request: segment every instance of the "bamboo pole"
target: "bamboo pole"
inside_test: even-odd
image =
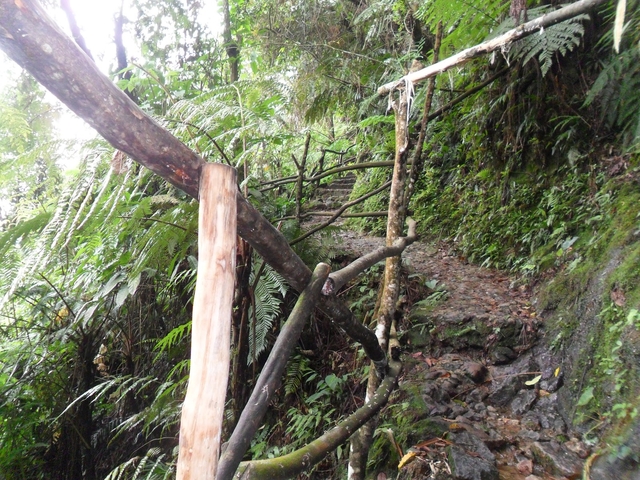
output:
[[[236,222],[237,190],[235,169],[221,164],[204,164],[200,178],[200,196],[198,250],[199,261],[193,309],[190,379],[182,411],[177,472],[177,480],[214,480],[216,475],[230,359],[230,330],[235,273]]]

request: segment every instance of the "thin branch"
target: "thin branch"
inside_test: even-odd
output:
[[[168,121],[175,123],[179,123],[195,128],[208,138],[213,144],[219,152],[224,160],[229,166],[233,166],[231,162],[220,145],[217,142],[207,131],[195,124],[179,119],[175,119],[167,118]]]
[[[71,33],[78,46],[93,60],[93,56],[87,46],[84,38],[77,23],[75,16],[71,7],[70,0],[60,0],[60,5],[65,14],[66,15]]]
[[[416,184],[421,172],[423,163],[422,154],[423,147],[426,136],[429,112],[431,109],[436,80],[435,76],[430,78],[425,97],[418,141],[414,152],[411,170],[409,174],[408,181],[404,194],[402,202],[406,212]],[[443,30],[442,22],[440,21],[437,26],[436,37],[434,48],[433,61],[434,64],[438,62]]]
[[[411,244],[417,240],[416,229],[416,223],[412,218],[407,218],[408,230],[407,236],[396,239],[391,246],[384,246],[357,259],[347,266],[329,275],[330,285],[325,285],[323,292],[330,293],[336,292],[345,284],[373,265],[386,258],[399,255]]]
[[[486,80],[474,87],[466,91],[443,106],[428,116],[427,120],[430,121],[436,118],[444,113],[463,100],[481,90],[491,83],[512,69],[509,67],[505,67]]]
[[[388,215],[388,211],[374,211],[370,212],[350,213],[343,213],[340,218],[352,218],[375,217],[384,217]],[[336,212],[308,212],[299,218],[304,219],[315,216],[329,217],[334,215]],[[292,215],[275,219],[274,222],[278,221],[291,220],[297,219],[297,217]]]
[[[395,163],[392,161],[383,161],[379,162],[374,162],[362,163],[329,169],[322,173],[305,179],[306,182],[314,182],[335,174],[347,171],[381,167],[392,167]],[[270,186],[258,190],[261,192],[267,191],[279,186],[290,183],[295,183],[297,180],[297,175],[295,176],[284,177],[281,179],[271,180],[263,183],[260,185],[266,185],[270,184]]]
[[[556,24],[585,12],[604,3],[607,0],[582,0],[567,6],[523,24],[499,36],[470,48],[428,67],[409,74],[399,79],[381,86],[378,90],[378,94],[383,95],[403,86],[407,82],[414,84],[465,63],[472,59],[496,50],[525,37],[542,31],[546,27]]]
[[[332,215],[330,219],[306,232],[306,233],[289,242],[291,246],[307,238],[316,232],[323,229],[335,221],[347,209],[383,191],[391,185],[391,181],[384,184],[380,187],[355,200],[352,201],[345,204]]]
[[[58,296],[62,301],[68,310],[71,315],[75,318],[75,316],[76,316],[71,307],[67,302],[65,298],[62,294],[48,279],[44,274],[40,273],[40,277],[55,291]]]
[[[180,229],[184,231],[188,231],[188,229],[179,225],[169,222],[162,220],[149,217],[141,217],[138,219],[143,220],[145,220],[159,223],[174,227]],[[133,216],[121,215],[122,216],[118,216],[118,218],[126,219],[130,219],[134,218]]]

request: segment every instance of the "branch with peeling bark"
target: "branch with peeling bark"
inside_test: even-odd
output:
[[[385,84],[378,89],[378,94],[383,95],[403,86],[407,82],[416,83],[465,63],[476,57],[489,53],[532,34],[540,32],[544,28],[558,23],[586,12],[599,5],[603,4],[607,0],[582,0],[567,6],[523,24],[497,37],[467,49],[430,66],[407,75],[398,80]]]

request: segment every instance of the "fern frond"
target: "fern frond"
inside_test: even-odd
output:
[[[584,27],[582,22],[589,20],[589,15],[583,14],[540,30],[539,34],[532,34],[518,41],[509,49],[507,54],[510,60],[520,61],[524,64],[537,57],[542,75],[545,76],[551,67],[556,54],[565,55],[579,45],[584,34]],[[516,27],[514,19],[509,17],[496,29],[492,36],[497,36]],[[549,12],[551,8],[548,5],[528,10],[528,15],[531,20]]]
[[[287,365],[286,375],[284,379],[284,383],[285,395],[295,394],[299,393],[302,387],[304,375],[310,370],[310,361],[308,357],[298,353],[291,358]]]
[[[282,300],[288,289],[287,285],[283,278],[269,266],[267,264],[262,270],[262,274],[256,283],[253,271],[250,280],[255,285],[254,294],[255,303],[250,310],[250,318],[254,318],[255,311],[255,321],[252,325],[252,331],[249,337],[250,351],[253,354],[247,360],[248,364],[267,348],[266,337],[273,324],[276,319],[280,315]]]
[[[163,338],[158,341],[155,347],[155,350],[159,351],[158,355],[170,349],[177,344],[181,342],[185,335],[190,335],[192,323],[193,322],[189,321],[185,323],[174,328]]]
[[[477,43],[499,24],[499,20],[508,9],[509,4],[499,0],[491,0],[487,2],[474,2],[467,0],[433,0],[421,3],[416,12],[415,17],[427,23],[434,32],[438,22],[442,21],[444,27],[445,37],[442,44],[443,52],[452,47],[458,50]]]
[[[601,118],[611,127],[616,127],[623,132],[625,143],[630,146],[640,141],[640,96],[636,95],[640,88],[640,53],[634,48],[625,50],[618,55],[613,56],[604,67],[591,87],[585,100],[583,106],[589,106],[597,99],[600,105]]]

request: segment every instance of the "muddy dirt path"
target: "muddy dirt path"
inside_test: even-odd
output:
[[[486,480],[578,479],[590,450],[569,427],[556,408],[558,390],[562,385],[562,373],[554,363],[553,356],[536,343],[541,324],[531,304],[531,292],[525,287],[518,287],[508,274],[470,264],[443,245],[416,242],[404,251],[403,264],[409,272],[421,274],[437,283],[446,294],[439,297],[437,302],[414,305],[409,315],[407,331],[403,332],[405,372],[400,382],[397,402],[411,395],[420,395],[424,403],[416,411],[407,411],[414,426],[401,447],[404,453],[411,452],[410,460],[395,476],[381,470],[375,478]],[[384,244],[383,239],[344,230],[336,234],[337,248],[358,257]]]

